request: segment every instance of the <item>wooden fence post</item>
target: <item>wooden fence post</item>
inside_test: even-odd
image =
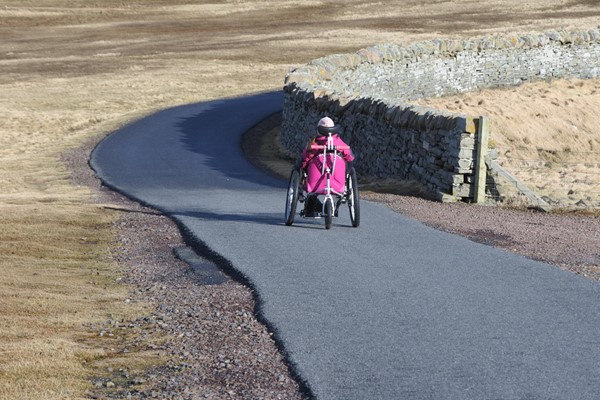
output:
[[[485,194],[487,173],[485,160],[488,150],[489,126],[489,119],[484,116],[480,116],[478,125],[476,141],[476,152],[475,194],[474,199],[475,203],[481,204],[485,203]]]

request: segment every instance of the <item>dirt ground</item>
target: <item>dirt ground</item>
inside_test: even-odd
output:
[[[437,1],[263,1],[107,0],[0,0],[0,255],[0,398],[82,398],[93,389],[95,397],[145,393],[150,396],[155,388],[147,381],[132,391],[122,371],[146,371],[158,366],[173,365],[173,360],[186,355],[159,350],[162,342],[171,343],[181,334],[165,328],[150,348],[118,352],[112,337],[125,341],[139,335],[138,322],[157,314],[157,297],[143,296],[139,284],[129,279],[122,255],[134,241],[121,223],[129,214],[120,203],[100,205],[98,188],[73,181],[64,153],[98,139],[130,121],[157,110],[181,104],[280,89],[287,69],[331,53],[350,52],[381,42],[405,43],[437,37],[468,37],[499,33],[542,32],[555,29],[596,29],[600,8],[596,1],[547,0]],[[563,185],[567,201],[591,201],[583,191],[595,192],[593,179],[598,145],[598,81],[565,83],[551,82],[509,90],[431,101],[479,114],[488,113],[496,127],[494,139],[507,163],[528,160],[521,178],[545,190]],[[542,172],[534,168],[538,162],[561,167],[567,153],[585,153],[593,154],[576,172],[582,174],[567,184],[571,171]],[[215,392],[231,376],[218,370],[206,393],[214,398],[250,398],[243,386],[230,385],[228,390]],[[221,294],[217,289],[208,302],[219,304],[233,297],[246,299],[229,312],[239,316],[251,308],[252,294]],[[272,388],[261,393],[264,398],[281,398],[298,389],[296,383],[286,375],[280,381],[291,385],[288,389]],[[206,369],[224,364],[208,345],[205,354],[192,354],[207,361]],[[194,376],[171,391],[185,398]],[[121,375],[114,383],[98,377]],[[425,202],[421,207],[432,209],[439,206]],[[265,371],[263,383],[274,377]],[[204,329],[219,329],[219,325],[207,325]],[[552,177],[535,183],[538,176]],[[260,372],[258,361],[251,367]]]

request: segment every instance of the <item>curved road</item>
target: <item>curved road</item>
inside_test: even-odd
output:
[[[283,210],[287,182],[272,179],[254,168],[244,158],[240,148],[241,134],[282,106],[282,93],[267,93],[247,97],[182,106],[163,111],[136,122],[107,137],[93,152],[91,165],[105,183],[135,199],[155,207],[179,222],[205,251],[213,251],[222,265],[232,268],[253,286],[261,300],[260,313],[276,333],[296,374],[316,399],[600,399],[600,285],[550,266],[430,228],[375,203],[363,202],[361,228],[351,228],[346,207],[330,231],[323,228],[323,222],[299,221],[289,228],[283,225]]]

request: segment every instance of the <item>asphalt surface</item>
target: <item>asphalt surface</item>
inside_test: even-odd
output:
[[[236,270],[259,293],[261,317],[272,327],[292,367],[316,399],[600,399],[600,285],[542,263],[429,228],[377,204],[361,202],[361,227],[351,228],[347,208],[342,209],[331,230],[325,230],[323,221],[299,220],[290,227],[283,225],[283,214],[287,183],[267,176],[245,160],[240,146],[242,134],[282,106],[282,93],[269,93],[168,109],[131,124],[107,137],[92,153],[91,165],[105,183],[137,200],[161,210],[181,224],[200,245],[199,250],[211,252],[221,264]]]

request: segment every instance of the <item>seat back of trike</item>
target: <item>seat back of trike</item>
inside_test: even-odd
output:
[[[306,167],[307,176],[305,183],[305,190],[309,193],[325,194],[327,186],[327,175],[322,168],[325,161],[325,168],[331,168],[331,180],[330,184],[333,192],[344,193],[346,174],[346,164],[344,159],[333,152],[324,154],[320,153],[309,161]]]

